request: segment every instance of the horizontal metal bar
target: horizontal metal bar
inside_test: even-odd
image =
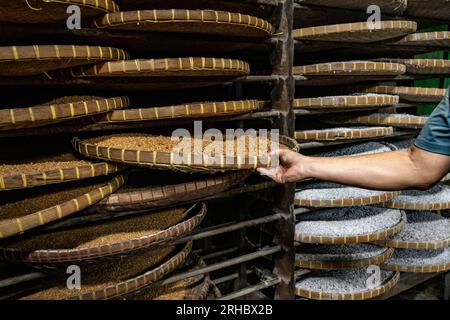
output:
[[[236,299],[254,292],[262,290],[271,287],[280,283],[280,278],[277,276],[272,276],[272,277],[266,280],[260,282],[259,284],[247,287],[224,296],[223,296],[217,300],[231,300]],[[295,272],[295,279],[297,279],[302,276],[307,274],[311,271],[307,270],[300,269]]]
[[[17,276],[11,277],[4,279],[0,280],[0,288],[4,288],[10,286],[15,285],[26,282],[39,279],[44,278],[47,276],[45,273],[37,272],[31,272],[33,273],[28,273]]]
[[[207,266],[202,268],[178,274],[161,281],[156,282],[147,287],[163,286],[174,283],[185,279],[194,277],[215,271],[230,267],[239,264],[254,260],[281,251],[281,246],[275,246],[267,248],[255,252],[226,260],[226,261]]]
[[[224,226],[220,226],[214,227],[210,230],[203,231],[201,230],[196,233],[190,235],[178,240],[171,243],[175,244],[179,244],[211,237],[219,235],[226,233],[236,231],[245,228],[271,222],[278,220],[282,218],[282,214],[276,214],[264,217],[245,221],[230,225],[228,223]]]

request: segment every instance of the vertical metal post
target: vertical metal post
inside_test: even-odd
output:
[[[444,300],[450,300],[450,272],[446,272],[443,276],[444,282]]]
[[[294,133],[295,122],[295,118],[292,106],[295,92],[295,83],[292,72],[294,56],[294,44],[292,36],[293,22],[293,0],[281,0],[277,9],[280,16],[279,25],[279,41],[272,55],[271,59],[274,66],[273,74],[279,76],[279,80],[272,93],[272,107],[282,112],[277,122],[277,127],[281,134],[292,137]],[[276,288],[274,299],[291,300],[295,298],[295,293],[294,260],[295,256],[294,241],[294,228],[295,220],[293,211],[293,207],[295,192],[295,183],[290,185],[280,186],[277,191],[275,207],[275,211],[283,215],[284,218],[274,224],[274,241],[282,247],[282,251],[276,254],[274,258],[275,267],[273,273],[281,278],[281,282]]]

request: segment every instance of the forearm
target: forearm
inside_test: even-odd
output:
[[[329,158],[323,158],[305,157],[301,164],[301,169],[305,177],[328,181],[370,189],[385,190],[400,190],[412,188],[427,188],[437,180],[439,173],[432,172],[432,168],[427,168],[430,170],[424,170],[423,163],[419,161],[415,161],[413,150],[405,150],[364,156]]]

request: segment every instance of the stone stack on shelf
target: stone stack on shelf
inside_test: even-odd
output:
[[[383,239],[401,231],[406,223],[406,217],[401,209],[382,209],[379,205],[398,196],[400,192],[387,192],[367,190],[323,182],[310,182],[303,185],[299,185],[295,204],[300,207],[309,207],[309,212],[298,215],[298,222],[296,226],[296,241],[300,242],[297,249],[296,266],[314,270],[297,283],[297,294],[302,297],[312,299],[329,299],[348,300],[373,298],[391,289],[399,281],[399,274],[386,272],[382,273],[381,281],[372,287],[366,287],[366,280],[370,275],[367,270],[375,266],[379,266],[392,256],[394,250],[385,247],[369,244],[376,239]],[[390,147],[375,142],[340,149],[319,155],[324,157],[343,156],[353,156],[380,153],[391,151]]]
[[[296,136],[304,153],[326,157],[355,155],[396,150],[397,139],[414,138],[428,119],[424,116],[416,116],[416,107],[426,103],[439,103],[445,94],[445,89],[415,87],[411,82],[416,79],[423,79],[449,76],[449,60],[415,59],[414,54],[448,49],[450,32],[420,32],[425,22],[415,17],[437,18],[427,22],[428,26],[445,16],[448,22],[450,15],[444,4],[438,17],[419,13],[416,7],[424,5],[414,1],[408,11],[407,1],[315,1],[297,0],[294,39],[296,48],[294,74],[296,81],[296,99],[294,105],[296,116]],[[297,215],[296,239],[298,243],[296,266],[312,270],[297,282],[297,294],[301,297],[311,299],[369,299],[393,289],[400,276],[394,281],[384,272],[448,272],[448,219],[429,210],[441,210],[444,214],[448,207],[448,186],[442,184],[424,192],[412,191],[384,193],[313,181],[299,184],[296,197]],[[377,234],[378,240],[366,234],[361,237],[351,234],[371,226],[368,211],[384,211],[380,208],[403,211],[403,225],[392,232]],[[366,8],[374,3],[382,8],[382,21],[379,28],[373,30],[373,24],[367,22]],[[371,295],[368,280],[374,271],[369,265],[376,265],[378,270],[383,270],[380,278],[385,286]],[[385,142],[377,143],[360,144],[374,139]],[[330,236],[342,232],[342,239]],[[440,1],[431,1],[430,8]],[[352,147],[337,146],[350,143]],[[435,232],[433,227],[438,225],[440,230]],[[381,224],[384,219],[376,219]],[[388,250],[392,254],[386,258]]]

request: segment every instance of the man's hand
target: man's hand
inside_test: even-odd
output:
[[[256,170],[262,175],[266,176],[272,179],[276,182],[282,184],[287,183],[291,183],[303,180],[307,178],[303,172],[303,164],[305,157],[295,152],[285,149],[281,149],[276,151],[271,155],[279,158],[279,164],[277,167],[268,169],[266,168],[260,168]]]

